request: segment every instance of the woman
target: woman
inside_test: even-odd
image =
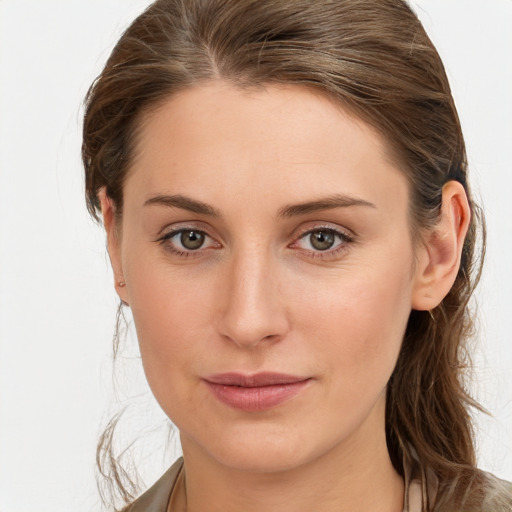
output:
[[[479,259],[475,249],[479,216],[468,189],[464,141],[443,66],[435,49],[407,4],[400,0],[331,1],[281,0],[158,0],[133,23],[120,40],[87,98],[83,149],[88,207],[95,218],[102,214],[119,299],[132,310],[146,376],[157,401],[179,430],[184,456],[147,493],[126,508],[131,511],[333,510],[431,511],[512,510],[512,497],[506,484],[476,469],[469,407],[476,405],[466,393],[462,378],[465,341],[472,327],[466,306],[479,276]]]

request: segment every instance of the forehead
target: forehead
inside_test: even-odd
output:
[[[139,193],[184,192],[207,196],[216,193],[218,197],[239,194],[245,188],[253,194],[282,190],[289,195],[288,201],[300,201],[307,195],[325,195],[330,192],[375,195],[385,193],[401,194],[405,186],[405,178],[388,156],[387,147],[383,139],[372,127],[316,91],[304,87],[271,85],[256,89],[239,89],[221,80],[186,89],[165,100],[143,118],[137,137],[134,157],[126,185]]]

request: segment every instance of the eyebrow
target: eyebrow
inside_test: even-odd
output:
[[[178,194],[179,195],[157,195],[150,198],[145,201],[144,206],[157,205],[183,209],[195,213],[215,217],[219,217],[221,216],[219,211],[213,207],[203,202]]]
[[[340,194],[335,194],[327,197],[312,201],[294,205],[289,205],[285,206],[279,210],[279,217],[290,217],[307,214],[330,209],[351,207],[356,206],[360,206],[372,208],[377,208],[376,205],[368,201],[362,199]]]
[[[278,217],[290,217],[308,214],[324,210],[357,206],[376,208],[374,204],[365,200],[345,195],[335,194],[321,199],[293,205],[287,205],[280,209],[278,213]],[[221,217],[220,212],[212,206],[205,203],[180,194],[175,195],[157,195],[150,198],[145,201],[144,206],[155,205],[182,209],[199,214],[217,218]]]

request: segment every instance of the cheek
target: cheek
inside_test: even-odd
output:
[[[397,360],[410,312],[411,280],[409,275],[398,266],[388,265],[385,269],[381,268],[377,270],[369,266],[357,272],[348,272],[341,276],[332,276],[324,286],[309,286],[306,281],[298,282],[293,295],[300,298],[295,317],[298,330],[303,333],[306,341],[310,340],[314,348],[322,347],[321,354],[327,367],[331,369],[333,378],[347,377],[345,385],[355,390],[360,386],[368,386],[370,382],[375,381],[375,385],[385,386]]]
[[[170,389],[177,390],[183,385],[183,374],[190,374],[190,367],[205,356],[198,341],[205,339],[205,328],[212,323],[206,306],[212,300],[203,294],[210,293],[211,287],[198,285],[194,280],[182,278],[169,271],[168,264],[132,254],[126,261],[125,272],[130,294],[129,301],[135,323],[144,369],[149,383],[157,399],[168,394]],[[152,264],[146,264],[149,259]]]

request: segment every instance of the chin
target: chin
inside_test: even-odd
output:
[[[212,438],[194,441],[182,438],[184,453],[198,448],[209,458],[218,464],[236,471],[256,473],[276,473],[289,471],[307,464],[329,451],[330,446],[321,446],[316,435],[304,435],[304,432],[294,432],[292,427],[284,428],[273,425],[260,425],[246,426],[224,430],[222,434],[218,436],[216,442],[212,443]]]
[[[237,450],[229,449],[223,450],[216,454],[212,454],[216,459],[218,463],[237,471],[255,473],[263,473],[267,474],[285,472],[301,466],[308,462],[308,457],[294,447],[281,445],[277,446],[268,443],[265,445],[247,447]]]

